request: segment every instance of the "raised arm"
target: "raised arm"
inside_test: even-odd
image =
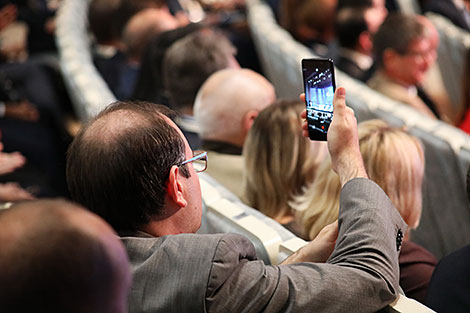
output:
[[[397,295],[399,276],[398,263],[399,233],[404,233],[406,226],[398,212],[380,187],[367,178],[357,140],[357,125],[353,111],[345,105],[345,93],[343,88],[338,88],[334,101],[334,117],[328,133],[328,144],[334,168],[340,177],[343,188],[341,194],[339,217],[338,222],[339,232],[333,252],[326,264],[309,262],[315,260],[310,252],[315,249],[314,242],[306,246],[286,262],[291,264],[276,266],[266,266],[260,261],[249,261],[246,257],[246,244],[240,245],[239,240],[226,237],[219,245],[220,249],[215,252],[206,301],[208,312],[233,312],[237,311],[254,312],[375,312],[394,300]],[[330,241],[335,229],[330,229],[325,238]]]

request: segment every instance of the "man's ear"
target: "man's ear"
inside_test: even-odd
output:
[[[246,135],[251,128],[257,116],[258,116],[259,112],[255,110],[249,110],[244,116],[243,121],[243,125],[242,125]]]
[[[358,38],[358,43],[361,49],[364,53],[370,54],[372,53],[373,45],[371,35],[369,31],[362,31]]]
[[[184,207],[188,204],[184,196],[184,185],[181,181],[182,177],[178,174],[180,170],[178,166],[173,165],[170,170],[169,177],[167,183],[167,195],[170,200],[180,207]]]
[[[388,71],[389,69],[393,70],[396,65],[395,63],[399,57],[399,55],[395,50],[388,48],[383,52],[382,58],[384,69]]]

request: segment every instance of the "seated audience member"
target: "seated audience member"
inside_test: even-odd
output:
[[[423,11],[436,13],[445,17],[451,21],[455,25],[467,31],[470,31],[470,6],[469,1],[463,0],[425,0],[423,6]]]
[[[288,258],[279,266],[267,266],[257,258],[253,245],[243,236],[236,234],[193,234],[200,228],[202,209],[201,192],[197,172],[205,169],[204,154],[194,154],[180,130],[170,119],[167,108],[144,102],[118,102],[111,105],[86,125],[72,143],[68,156],[68,182],[73,198],[103,216],[120,234],[130,257],[133,271],[133,282],[129,299],[129,312],[303,312],[307,311],[340,312],[355,310],[374,312],[393,301],[398,292],[398,252],[401,240],[398,235],[407,228],[398,213],[381,189],[367,178],[358,146],[355,118],[352,110],[345,106],[345,89],[338,88],[334,102],[334,118],[329,130],[329,147],[333,164],[343,186],[339,223],[330,225],[312,242]],[[328,260],[328,264],[312,263]]]
[[[163,77],[165,89],[169,97],[171,107],[175,109],[181,115],[175,121],[188,140],[191,148],[195,149],[200,147],[199,132],[197,124],[193,116],[193,105],[198,91],[207,78],[216,71],[227,68],[239,68],[239,65],[234,56],[235,49],[228,39],[221,33],[208,29],[203,29],[188,35],[174,43],[168,50],[165,55],[163,63]]]
[[[58,313],[68,312],[73,313],[127,313],[127,297],[131,281],[130,268],[125,249],[110,226],[97,216],[71,203],[61,200],[43,200],[20,203],[0,213],[0,292],[0,307],[2,312],[10,312],[25,313],[29,312]]]
[[[297,101],[278,100],[260,112],[248,134],[243,149],[243,155],[245,162],[243,193],[243,199],[249,205],[275,220],[297,235],[302,235],[298,225],[294,220],[294,212],[289,203],[293,196],[301,193],[303,187],[314,179],[318,165],[326,155],[326,146],[324,142],[312,141],[302,136],[300,129],[302,122],[300,115],[301,111],[305,109],[305,104]]]
[[[365,18],[366,9],[358,9],[344,8],[339,11],[336,16],[336,22],[335,26],[337,39],[339,44],[338,54],[334,59],[336,67],[352,77],[361,81],[365,82],[371,77],[374,61],[372,55],[372,41],[371,34],[368,30]]]
[[[296,8],[294,15],[294,27],[293,34],[295,38],[305,45],[311,48],[313,52],[323,57],[327,57],[335,54],[333,45],[332,44],[334,37],[334,18],[336,11],[337,0],[303,0]]]
[[[34,167],[40,173],[25,173],[20,182],[24,187],[31,184],[40,186],[35,195],[43,197],[68,196],[65,179],[65,153],[71,138],[65,128],[64,121],[60,106],[61,99],[48,74],[41,65],[31,62],[24,63],[4,64],[0,65],[0,121],[1,139],[3,144],[4,152],[12,152],[19,151],[28,161],[26,167],[15,173],[24,172],[26,168]],[[28,183],[23,179],[27,177]],[[2,177],[0,181],[5,182]]]
[[[202,142],[202,148],[208,152],[212,164],[206,172],[240,198],[242,197],[242,188],[244,161],[242,155],[242,150],[247,134],[259,112],[275,100],[275,93],[273,85],[259,74],[247,69],[229,69],[216,72],[204,83],[197,95],[194,107],[194,115],[198,125]]]
[[[433,118],[437,118],[438,114],[437,107],[425,93],[420,86],[424,78],[426,73],[435,61],[436,52],[429,31],[422,22],[416,15],[407,15],[395,13],[391,15],[386,19],[373,38],[373,43],[375,54],[375,58],[377,65],[377,71],[368,82],[369,86],[374,89],[393,99],[407,104],[427,116]]]
[[[127,24],[133,16],[144,9],[153,8],[159,8],[163,6],[163,2],[156,0],[91,0],[88,12],[88,20],[90,28],[95,40],[95,45],[93,53],[93,60],[99,72],[114,94],[119,97],[122,73],[126,67],[127,63],[124,44],[121,37]],[[154,22],[159,23],[156,19]]]
[[[421,144],[417,139],[401,129],[388,126],[385,122],[378,120],[372,120],[361,123],[358,128],[360,148],[367,172],[371,180],[375,181],[391,199],[410,229],[414,229],[418,226],[422,209],[422,182],[424,171],[424,156]],[[315,237],[322,228],[337,219],[339,206],[341,186],[337,177],[331,168],[331,161],[326,159],[318,171],[318,177],[293,204],[299,211],[299,218],[304,227],[305,234],[311,239]],[[425,249],[409,240],[409,232],[404,232],[403,244],[399,259],[400,265],[400,285],[408,297],[424,302],[426,291],[432,272],[437,261],[433,255]]]
[[[151,101],[151,102],[170,106],[170,102],[164,89],[163,80],[163,60],[166,52],[170,46],[178,40],[202,28],[199,24],[192,23],[186,26],[165,32],[153,37],[144,52],[137,81],[132,97],[133,100]]]
[[[383,0],[339,0],[338,3],[335,26],[336,37],[339,45],[337,53],[334,59],[336,67],[356,79],[366,82],[371,76],[375,68],[372,52],[373,50],[372,37],[376,32],[386,17],[388,13]]]
[[[118,84],[114,93],[118,99],[127,99],[131,98],[137,79],[144,51],[152,38],[161,33],[179,27],[178,23],[175,17],[170,14],[167,8],[148,8],[136,13],[129,21],[126,25],[123,32],[122,38],[126,60],[123,63],[119,73]]]

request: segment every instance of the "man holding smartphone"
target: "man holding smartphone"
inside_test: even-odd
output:
[[[145,103],[118,102],[105,109],[78,134],[71,146],[68,157],[68,182],[72,197],[105,218],[118,232],[126,247],[133,269],[133,284],[129,298],[129,312],[352,312],[375,312],[394,300],[398,293],[398,253],[401,243],[400,234],[404,232],[406,225],[383,191],[367,178],[359,148],[357,133],[357,123],[352,110],[345,105],[345,88],[338,88],[334,100],[334,116],[328,134],[328,144],[334,170],[338,173],[343,187],[338,223],[327,226],[316,239],[295,253],[278,266],[268,266],[256,258],[255,250],[249,239],[237,234],[194,234],[200,226],[202,210],[201,191],[196,171],[205,170],[194,162],[204,154],[194,155],[181,132],[171,120],[168,109]]]

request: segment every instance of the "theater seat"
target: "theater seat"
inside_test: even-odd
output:
[[[116,99],[98,72],[93,63],[90,48],[91,44],[87,28],[87,16],[89,0],[63,0],[56,15],[56,41],[59,54],[61,69],[66,87],[68,91],[75,110],[82,121],[85,121],[97,114],[108,104],[116,101]]]
[[[446,18],[438,14],[432,13],[427,13],[426,15],[430,20],[439,32],[440,40],[437,62],[443,79],[444,84],[455,110],[458,110],[462,103],[463,88],[469,88],[469,86],[463,86],[463,79],[465,67],[464,66],[468,54],[470,50],[470,33],[456,26]]]

